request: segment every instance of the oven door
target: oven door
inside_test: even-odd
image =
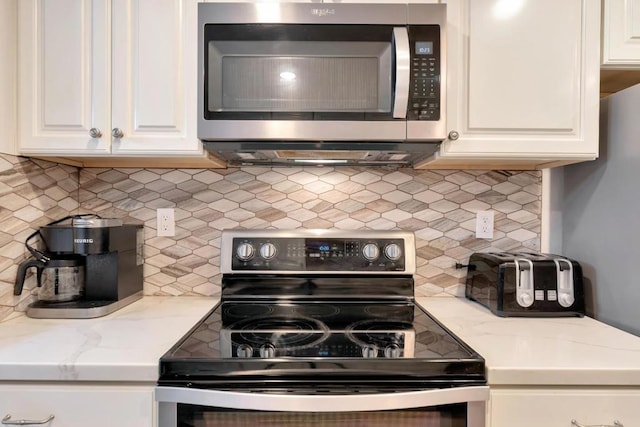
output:
[[[277,394],[195,389],[172,387],[157,387],[155,393],[159,412],[158,427],[192,427],[221,426],[230,427],[252,425],[278,426],[282,425],[312,427],[329,425],[338,427],[343,426],[364,425],[376,427],[400,424],[404,427],[485,427],[485,404],[489,396],[489,389],[486,385],[445,389],[375,394],[330,395],[324,394]]]

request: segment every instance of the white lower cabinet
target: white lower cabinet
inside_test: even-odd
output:
[[[494,427],[562,427],[595,426],[602,427],[615,426],[614,421],[618,421],[623,427],[632,427],[640,425],[640,389],[622,388],[536,388],[492,388],[488,408],[487,426]],[[573,419],[578,424],[571,424]]]
[[[53,384],[39,385],[6,384],[0,386],[0,415],[3,424],[24,425],[45,425],[49,427],[151,427],[155,425],[153,390],[153,386],[117,385],[83,385]],[[44,421],[53,416],[49,422]]]

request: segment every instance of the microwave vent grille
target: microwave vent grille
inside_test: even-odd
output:
[[[302,150],[277,150],[276,153],[277,157],[285,159],[294,159],[307,160],[311,159],[316,160],[361,160],[366,158],[370,155],[368,151],[356,151],[324,150],[300,151]]]

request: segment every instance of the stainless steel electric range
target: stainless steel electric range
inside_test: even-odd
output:
[[[390,420],[403,421],[403,426],[484,427],[485,402],[488,398],[483,358],[414,302],[414,276],[416,266],[414,233],[396,231],[278,230],[231,230],[221,233],[222,300],[172,348],[160,359],[160,375],[156,392],[160,427],[183,426],[303,425],[307,426],[388,425]]]

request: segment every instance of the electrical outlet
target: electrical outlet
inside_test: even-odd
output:
[[[476,238],[482,238],[489,239],[493,238],[494,226],[494,211],[478,211],[476,218]]]
[[[157,236],[175,236],[175,212],[173,208],[158,208],[157,211]]]

